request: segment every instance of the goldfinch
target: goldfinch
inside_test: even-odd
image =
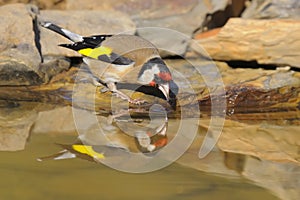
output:
[[[89,67],[92,72],[99,83],[107,87],[110,91],[123,99],[127,99],[130,103],[139,104],[143,102],[139,100],[134,100],[130,98],[118,89],[123,89],[132,90],[140,92],[167,100],[171,106],[175,109],[176,105],[176,96],[178,92],[178,85],[173,81],[171,73],[165,62],[161,58],[157,49],[152,43],[142,38],[137,36],[121,34],[119,35],[97,35],[86,37],[82,36],[60,27],[50,22],[41,22],[40,24],[44,27],[61,35],[73,42],[69,44],[60,44],[60,46],[74,50],[84,56],[84,61]]]

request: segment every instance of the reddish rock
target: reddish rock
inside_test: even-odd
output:
[[[261,64],[275,64],[281,66],[289,65],[295,67],[300,67],[299,59],[300,61],[300,34],[294,34],[300,31],[300,20],[252,20],[248,19],[232,18],[219,32],[219,33],[210,37],[203,37],[203,33],[195,37],[199,38],[196,43],[192,43],[191,48],[201,53],[199,46],[206,50],[208,54],[212,59],[219,60],[227,60],[225,61],[236,60],[251,61],[255,60]]]

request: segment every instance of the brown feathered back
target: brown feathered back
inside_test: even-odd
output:
[[[132,35],[115,35],[103,41],[102,46],[104,46],[111,47],[113,51],[114,52],[125,57],[127,57],[134,61],[135,61],[135,67],[138,67],[150,59],[155,57],[159,57],[159,53],[156,47],[150,42],[140,37]]]
[[[113,52],[122,56],[129,58],[134,61],[134,65],[123,66],[119,66],[112,64],[106,63],[102,61],[97,60],[88,58],[85,58],[85,61],[89,66],[92,72],[98,77],[106,81],[110,81],[117,82],[121,80],[127,82],[131,82],[135,79],[136,81],[139,72],[143,64],[152,58],[159,57],[159,53],[156,47],[150,42],[140,37],[131,35],[115,35],[102,42],[101,46],[103,46],[111,48]]]

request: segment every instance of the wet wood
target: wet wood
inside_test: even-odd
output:
[[[225,81],[225,95],[227,106],[226,112],[227,118],[235,120],[243,120],[248,121],[270,119],[279,121],[284,119],[296,124],[300,117],[299,111],[300,107],[300,88],[299,73],[296,72],[291,74],[291,79],[297,80],[289,84],[281,84],[280,87],[268,88],[264,88],[261,83],[275,74],[282,72],[274,70],[263,75],[253,81],[252,77],[249,77],[247,81],[236,83],[229,77],[235,69],[225,70],[221,68]],[[112,108],[111,101],[118,105],[126,107],[128,103],[116,98],[111,99],[111,93],[100,93],[101,88],[97,88],[87,81],[74,84],[76,76],[77,68],[72,68],[68,71],[60,74],[53,78],[49,84],[30,86],[4,86],[0,87],[0,100],[4,100],[7,102],[20,102],[24,101],[37,102],[41,102],[58,105],[72,105],[78,108],[104,113],[110,113]],[[196,95],[182,92],[178,96],[178,101],[177,110],[173,111],[168,104],[164,100],[139,93],[134,93],[132,98],[143,98],[149,103],[142,106],[137,106],[131,105],[130,107],[134,109],[135,114],[142,116],[147,115],[150,107],[155,103],[159,103],[166,107],[169,112],[169,117],[174,118],[179,117],[182,113],[182,109],[190,110],[190,114],[186,115],[193,117],[195,109],[199,105],[201,112],[201,116],[209,116],[211,111],[211,98],[217,98],[214,96],[210,97],[207,88],[200,88],[195,84]],[[245,73],[249,74],[246,69]],[[191,95],[194,100],[191,100]]]

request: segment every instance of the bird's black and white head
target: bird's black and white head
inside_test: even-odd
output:
[[[176,96],[178,93],[178,87],[176,83],[174,81],[172,77],[171,73],[169,69],[163,60],[159,57],[154,57],[146,62],[142,67],[138,75],[138,81],[142,84],[146,84],[152,87],[156,87],[159,91],[158,93],[154,95],[164,99],[167,100],[174,110],[176,107],[177,100]]]

